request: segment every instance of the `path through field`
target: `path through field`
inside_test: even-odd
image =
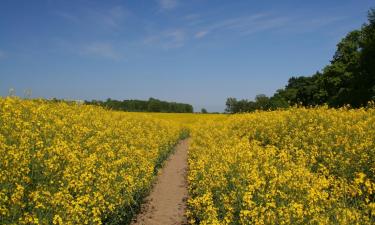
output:
[[[146,199],[146,201],[142,207],[140,214],[135,219],[132,223],[132,225],[175,225],[186,224],[186,219],[185,214],[186,206],[185,202],[187,197],[187,183],[186,179],[187,165],[187,158],[188,140],[186,139],[179,143],[176,147],[175,153],[168,159],[158,175],[157,180],[151,193]]]

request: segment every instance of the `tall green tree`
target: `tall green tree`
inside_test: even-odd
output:
[[[321,72],[317,72],[311,76],[299,76],[290,78],[285,88],[277,90],[275,94],[269,98],[264,95],[258,95],[253,102],[245,99],[239,100],[232,98],[228,98],[226,104],[227,108],[226,111],[231,113],[244,112],[250,112],[258,109],[265,110],[283,108],[296,104],[307,106],[312,106],[326,104],[333,107],[338,107],[349,104],[353,107],[359,107],[364,106],[371,100],[375,101],[375,9],[371,9],[368,14],[368,23],[365,23],[360,29],[349,32],[337,45],[337,49],[330,63]]]
[[[375,8],[369,11],[368,15],[368,19],[369,23],[363,27],[362,33],[363,37],[361,61],[361,66],[363,70],[362,79],[365,84],[363,88],[365,89],[365,93],[366,97],[370,99],[375,101]]]

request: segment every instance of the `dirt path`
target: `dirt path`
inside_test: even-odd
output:
[[[186,224],[185,212],[186,208],[185,202],[187,197],[187,183],[186,179],[187,165],[187,158],[188,140],[185,139],[177,145],[175,153],[171,155],[158,175],[157,180],[151,193],[146,199],[146,203],[142,207],[141,212],[131,224],[134,225],[175,225]]]

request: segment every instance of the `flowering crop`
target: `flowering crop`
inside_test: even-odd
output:
[[[188,129],[191,136],[189,151],[189,164],[188,181],[189,185],[188,216],[191,224],[375,224],[375,108],[348,109],[308,108],[293,108],[285,110],[234,115],[207,115],[115,112],[92,106],[63,103],[55,103],[42,100],[21,100],[17,98],[1,98],[0,106],[0,224],[81,224],[124,223],[133,215],[134,209],[151,186],[156,171],[176,143]]]
[[[0,98],[0,224],[85,224],[120,223],[122,218],[130,218],[134,206],[138,204],[141,198],[149,189],[155,174],[155,168],[160,165],[169,153],[180,137],[181,128],[178,124],[171,121],[158,119],[145,114],[140,114],[108,111],[98,107],[63,103],[54,103],[42,100],[23,100],[16,98]]]
[[[325,107],[318,108],[294,108],[282,111],[262,112],[229,116],[220,120],[208,120],[195,124],[191,132],[189,155],[189,171],[188,178],[189,186],[188,214],[191,224],[375,224],[375,201],[374,197],[375,187],[375,108],[359,109],[329,109]]]

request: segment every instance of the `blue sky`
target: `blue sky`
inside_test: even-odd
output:
[[[0,95],[7,96],[9,88],[14,88],[17,95],[23,96],[24,90],[31,89],[34,97],[77,99],[146,99],[150,97],[193,104],[197,111],[204,107],[211,111],[223,111],[227,97],[247,98],[252,99],[256,94],[263,93],[271,96],[277,88],[283,88],[289,77],[299,75],[310,75],[329,63],[337,43],[347,32],[360,27],[366,20],[367,11],[375,5],[373,0],[318,0],[314,1],[288,0],[241,1],[203,0],[139,0],[135,1],[115,0],[98,1],[88,0],[0,0]]]

